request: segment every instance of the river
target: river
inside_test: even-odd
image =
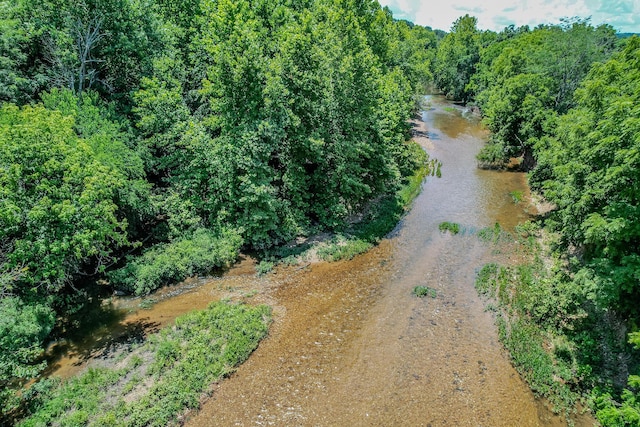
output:
[[[480,241],[472,231],[499,223],[507,230],[529,217],[528,191],[523,173],[478,170],[475,156],[488,136],[476,118],[438,96],[427,97],[430,106],[415,123],[415,140],[442,163],[441,178],[429,177],[412,207],[391,236],[374,249],[350,261],[281,268],[266,277],[256,278],[252,261],[246,260],[222,277],[202,281],[173,297],[174,287],[154,297],[161,300],[148,310],[137,309],[138,300],[125,299],[111,304],[121,315],[115,322],[122,331],[141,329],[144,334],[169,322],[186,310],[205,307],[211,300],[228,297],[270,304],[274,309],[274,322],[268,337],[235,373],[218,384],[200,412],[189,417],[187,425],[194,426],[531,426],[562,426],[567,424],[536,399],[510,363],[509,358],[499,342],[492,315],[474,289],[475,272],[488,261],[510,262],[511,253]],[[51,372],[66,377],[83,368],[85,361],[105,352],[106,345],[66,345],[70,350],[56,360]],[[456,236],[438,231],[438,225],[445,220],[462,224],[463,232]],[[436,289],[436,298],[418,298],[411,293],[418,284]],[[576,425],[594,425],[590,418],[576,419]],[[522,192],[523,202],[514,203],[513,192]]]

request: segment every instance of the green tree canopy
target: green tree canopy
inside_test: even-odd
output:
[[[126,179],[118,170],[100,162],[90,145],[75,133],[73,118],[40,106],[19,108],[11,105],[6,105],[0,108],[0,245],[0,263],[3,272],[15,272],[15,283],[25,286],[21,289],[14,289],[12,283],[4,283],[3,292],[23,294],[29,292],[45,294],[59,289],[77,273],[81,272],[89,261],[99,267],[109,262],[113,249],[127,243],[126,222],[118,216],[118,206],[114,203],[118,190],[125,186]]]
[[[623,51],[608,61],[594,66],[576,93],[577,106],[559,120],[558,127],[554,137],[546,139],[538,145],[540,162],[531,179],[558,208],[556,218],[567,240],[586,249],[587,266],[580,272],[577,279],[601,302],[610,303],[637,311],[640,300],[640,209],[639,205],[640,181],[640,39],[632,38]]]
[[[615,34],[612,28],[605,25],[594,28],[586,21],[568,21],[564,25],[552,26],[541,26],[532,31],[525,30],[516,32],[507,29],[500,36],[503,40],[493,44],[482,50],[478,72],[472,79],[467,89],[477,91],[476,101],[482,110],[486,123],[492,132],[491,143],[480,155],[480,161],[501,165],[512,157],[524,156],[524,167],[530,169],[535,163],[533,147],[538,139],[552,130],[556,116],[565,113],[575,105],[574,92],[594,62],[606,59],[612,52],[615,45]]]
[[[480,59],[481,33],[477,28],[477,18],[467,15],[457,19],[451,28],[451,32],[446,35],[443,40],[439,43],[435,61],[434,74],[436,84],[448,97],[465,102],[469,101],[472,95],[466,88],[475,71],[476,65]]]

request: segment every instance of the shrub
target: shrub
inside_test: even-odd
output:
[[[237,258],[242,242],[239,232],[227,230],[217,234],[205,229],[198,229],[191,237],[179,239],[170,243],[156,246],[148,250],[140,257],[129,261],[124,267],[109,273],[110,282],[114,287],[140,295],[147,294],[164,285],[174,282],[178,282],[196,274],[205,274],[216,268],[222,267],[232,262]]]
[[[439,224],[439,231],[444,232],[448,231],[452,234],[458,234],[460,231],[460,225],[456,223],[448,222],[443,222]]]
[[[428,296],[432,298],[434,298],[438,295],[435,289],[427,287],[427,286],[420,285],[413,288],[413,294],[421,298]]]

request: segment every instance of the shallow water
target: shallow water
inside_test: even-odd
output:
[[[478,297],[473,285],[476,271],[489,261],[508,262],[516,253],[481,242],[473,231],[499,223],[508,230],[528,218],[528,191],[523,173],[478,170],[475,158],[487,135],[476,119],[439,97],[430,97],[431,108],[416,123],[416,140],[442,164],[442,178],[429,177],[413,206],[389,239],[352,261],[282,268],[264,278],[256,278],[252,260],[248,259],[222,277],[201,282],[176,296],[165,297],[148,310],[138,309],[139,299],[120,299],[113,303],[113,309],[122,314],[108,331],[140,328],[144,333],[164,325],[185,311],[205,307],[210,301],[226,297],[267,303],[274,307],[274,322],[269,336],[234,374],[214,387],[213,394],[199,413],[191,416],[186,425],[252,426],[257,425],[294,426],[563,426],[566,422],[555,416],[534,396],[512,366],[498,339],[492,314],[484,310],[485,302]],[[68,345],[73,350],[58,359],[56,375],[67,376],[85,367],[85,361],[105,352],[105,345],[92,346]],[[438,225],[445,220],[461,224],[464,232],[456,236],[439,232]],[[416,298],[411,291],[419,284],[436,289],[436,298]],[[523,202],[515,204],[511,192],[523,192]],[[576,420],[576,425],[593,425],[589,418]],[[169,288],[165,293],[175,292],[177,288]]]

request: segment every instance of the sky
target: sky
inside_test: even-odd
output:
[[[478,29],[500,31],[513,23],[516,27],[528,24],[532,29],[539,24],[558,24],[563,17],[591,18],[592,25],[609,24],[620,32],[640,32],[640,0],[474,0],[379,0],[380,4],[390,8],[395,18],[408,20],[417,24],[447,31],[458,17],[468,14],[478,18]]]

